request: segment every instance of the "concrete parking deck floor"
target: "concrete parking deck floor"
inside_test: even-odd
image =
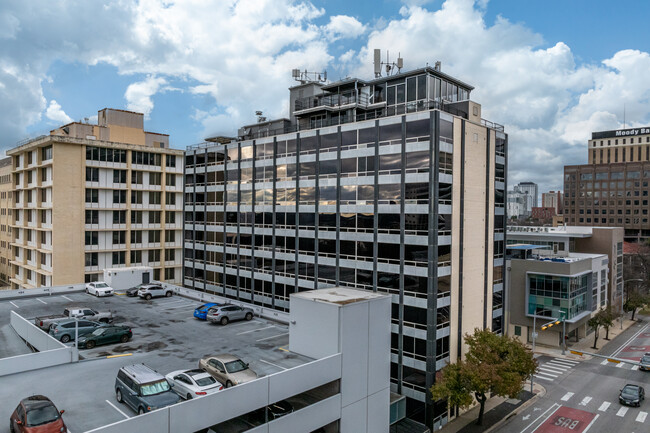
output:
[[[8,325],[10,311],[14,310],[26,318],[62,312],[67,306],[78,305],[102,310],[111,309],[116,323],[131,326],[134,336],[128,343],[97,347],[91,350],[81,350],[82,362],[7,376],[0,378],[0,420],[7,420],[20,399],[33,394],[43,394],[50,397],[60,409],[66,409],[64,417],[72,433],[84,431],[136,415],[126,406],[116,402],[113,388],[117,370],[124,365],[143,362],[165,375],[172,370],[196,368],[201,357],[211,354],[232,353],[249,362],[252,369],[262,376],[300,365],[312,359],[288,352],[288,326],[258,317],[251,321],[232,322],[226,326],[215,325],[195,319],[191,314],[200,303],[183,297],[159,298],[148,301],[122,296],[98,298],[81,293],[0,302],[0,327]],[[8,431],[7,423],[0,422],[0,433]],[[118,358],[106,358],[111,355],[126,355]]]

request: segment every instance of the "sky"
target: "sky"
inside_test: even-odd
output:
[[[650,1],[558,0],[535,1],[509,0],[211,0],[29,0],[3,0],[0,4],[0,154],[27,138],[38,136],[71,121],[96,121],[98,110],[107,107],[144,112],[146,130],[170,134],[171,147],[182,149],[213,135],[235,135],[239,126],[255,122],[255,111],[261,110],[267,118],[288,117],[288,87],[294,83],[290,70],[327,71],[330,81],[346,77],[373,78],[372,53],[375,48],[403,57],[406,71],[442,61],[442,71],[476,87],[470,98],[482,105],[484,118],[504,125],[509,137],[509,185],[528,180],[540,184],[540,192],[562,188],[563,165],[587,163],[586,145],[592,131],[650,125],[650,55],[650,40],[647,36],[647,18],[650,14]]]

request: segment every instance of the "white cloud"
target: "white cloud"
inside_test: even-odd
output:
[[[356,19],[356,18],[344,15],[330,16],[330,22],[325,27],[325,31],[331,41],[343,38],[356,38],[365,32],[366,28],[363,24]]]
[[[162,86],[166,85],[167,81],[160,77],[150,76],[143,81],[130,84],[127,89],[124,96],[127,101],[127,108],[130,110],[143,113],[147,119],[154,107],[152,96],[156,94]]]
[[[56,100],[51,100],[46,110],[46,117],[51,120],[59,124],[66,124],[72,122],[72,118],[67,115],[62,108],[57,102]]]

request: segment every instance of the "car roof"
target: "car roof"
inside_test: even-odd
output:
[[[54,405],[48,397],[41,395],[34,395],[23,399],[21,402],[26,408],[31,408],[36,407]]]
[[[140,285],[140,288],[144,288],[157,287],[163,287],[159,284],[148,283],[150,284],[146,284]]]
[[[207,358],[214,358],[219,360],[223,362],[227,362],[239,360],[240,358],[234,355],[230,354],[221,354],[217,355],[213,355],[205,357]]]
[[[642,388],[638,385],[632,384],[626,384],[624,387],[624,389],[627,388],[639,389]]]
[[[209,375],[206,371],[199,369],[194,369],[190,370],[184,371],[184,373],[192,377],[206,375],[210,376]]]
[[[77,321],[77,320],[73,319],[66,319],[59,321],[54,324],[56,326],[61,326],[69,323],[73,323]],[[95,324],[102,325],[101,323],[87,319],[78,319],[79,322],[80,321],[89,322]]]
[[[143,383],[155,381],[165,379],[163,375],[157,372],[148,366],[144,364],[133,364],[122,367],[121,370],[134,379],[139,383]]]

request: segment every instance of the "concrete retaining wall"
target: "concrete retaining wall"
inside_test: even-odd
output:
[[[17,299],[26,297],[43,296],[49,296],[53,294],[63,294],[68,293],[81,292],[85,290],[85,283],[71,285],[35,288],[34,289],[12,290],[0,290],[0,300],[8,299]]]

